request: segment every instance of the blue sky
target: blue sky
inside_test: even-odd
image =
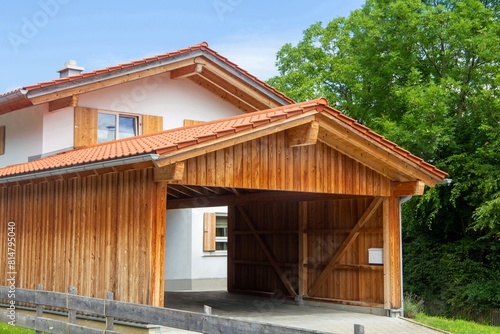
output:
[[[88,71],[175,50],[206,41],[210,47],[251,73],[264,80],[277,74],[274,66],[276,53],[284,43],[296,43],[301,40],[303,31],[314,23],[320,21],[325,24],[337,16],[348,16],[350,11],[361,7],[365,0],[290,0],[286,1],[236,0],[189,0],[179,1],[146,0],[140,1],[124,0],[120,1],[90,0],[42,0],[32,1],[3,1],[0,16],[0,93],[22,86],[57,78],[57,69],[61,68],[67,60],[74,59]]]

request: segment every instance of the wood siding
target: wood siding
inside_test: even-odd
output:
[[[161,116],[147,115],[142,115],[142,130],[141,134],[145,135],[146,134],[150,134],[160,132],[163,130],[163,117]]]
[[[246,291],[288,294],[283,278],[292,285],[296,294],[315,299],[323,300],[355,302],[360,305],[381,306],[384,301],[384,275],[383,266],[368,265],[368,248],[383,248],[383,206],[378,207],[361,229],[359,233],[315,295],[309,295],[309,290],[331,259],[341,246],[358,220],[369,206],[373,198],[358,198],[308,202],[291,202],[243,206],[244,210],[253,223],[255,229],[282,270],[282,278],[274,269],[255,236],[242,219],[240,211],[232,208],[228,211],[229,215],[228,287],[229,291]]]
[[[96,108],[78,107],[74,107],[74,146],[75,148],[88,146],[97,144],[98,142],[97,133],[98,135],[98,111]]]
[[[311,192],[375,196],[390,196],[391,182],[371,169],[342,154],[325,144],[319,142],[314,145],[295,147],[289,147],[286,132],[281,132],[192,158],[187,160],[183,179],[176,182],[182,184],[257,189],[298,191]]]
[[[33,289],[41,282],[46,290],[61,292],[66,292],[70,285],[76,287],[78,294],[98,298],[106,298],[106,291],[114,292],[115,300],[163,306],[165,216],[166,184],[153,182],[153,169],[145,169],[48,182],[34,183],[0,188],[0,247],[7,250],[6,239],[8,221],[15,222],[16,232],[16,287]],[[0,280],[6,282],[6,269],[0,272]],[[0,261],[2,268],[7,268],[5,255]]]

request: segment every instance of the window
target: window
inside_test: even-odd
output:
[[[216,216],[216,225],[215,238],[216,248],[215,246],[216,251],[227,251],[228,232],[227,215],[228,214],[217,213]]]
[[[139,116],[121,114],[117,113],[98,112],[98,143],[101,143],[117,139],[120,139],[132,137],[138,135]]]
[[[211,212],[207,213],[204,213],[204,219],[203,252],[227,252],[228,233],[227,214],[225,213],[216,213]]]
[[[93,108],[78,106],[74,108],[74,147],[83,147],[93,145],[111,140],[129,137],[135,135],[155,133],[163,130],[163,120],[162,116],[148,115],[136,115],[123,112],[104,110],[100,110]]]

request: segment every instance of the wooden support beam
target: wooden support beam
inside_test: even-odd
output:
[[[383,202],[383,214],[382,218],[383,222],[383,260],[384,288],[384,295],[383,293],[384,301],[384,309],[391,309],[391,278],[390,271],[391,273],[390,258],[390,205],[389,198],[385,198]]]
[[[298,294],[301,296],[307,295],[308,281],[308,269],[307,265],[308,253],[308,212],[308,202],[299,202],[299,218],[298,235],[299,265],[299,274],[298,272],[299,279]]]
[[[274,202],[292,202],[329,200],[338,199],[361,198],[361,196],[335,195],[336,194],[318,193],[292,192],[275,191],[266,191],[262,192],[258,192],[238,195],[218,195],[215,193],[207,194],[203,197],[204,201],[194,201],[192,197],[179,199],[172,199],[168,201],[168,209],[207,207],[234,205],[256,204]],[[209,189],[218,189],[216,188],[206,188]]]
[[[259,110],[258,106],[253,105],[241,96],[239,88],[235,87],[231,87],[225,86],[221,83],[212,81],[203,75],[197,75],[188,77],[202,87],[213,93],[223,99],[245,112],[251,112]]]
[[[253,234],[263,252],[265,253],[266,257],[271,264],[274,269],[282,282],[285,286],[289,294],[294,297],[298,295],[297,294],[294,289],[289,280],[288,280],[280,266],[278,265],[277,261],[267,247],[262,238],[258,233],[253,224],[250,218],[245,211],[241,206],[236,206],[241,216]]]
[[[78,95],[72,95],[70,96],[64,97],[56,100],[50,101],[48,107],[49,107],[48,111],[51,112],[57,111],[67,107],[74,107],[78,105]]]
[[[217,81],[221,80],[225,83],[224,86],[231,87],[238,87],[239,94],[246,94],[247,96],[245,99],[251,104],[257,106],[254,102],[262,106],[257,108],[260,110],[277,107],[283,105],[279,102],[278,102],[265,94],[254,88],[235,76],[229,73],[215,64],[207,60],[206,65],[203,69],[203,75],[210,80],[219,82]]]
[[[180,161],[182,162],[178,162],[162,167],[158,167],[154,169],[154,182],[165,182],[179,180],[183,179],[185,167],[185,161]]]
[[[173,81],[174,80],[185,78],[194,75],[202,73],[202,69],[203,65],[201,64],[193,64],[181,68],[172,70],[170,73],[170,77]]]
[[[425,183],[421,181],[410,181],[406,182],[394,182],[393,184],[392,193],[391,195],[396,197],[409,196],[414,196],[423,195],[425,187]]]
[[[286,133],[288,141],[288,145],[291,147],[295,147],[302,146],[312,145],[316,144],[318,138],[319,128],[319,123],[316,121],[312,121],[312,122],[293,128],[287,130]]]
[[[400,200],[396,197],[389,197],[389,227],[388,225],[389,248],[388,264],[390,267],[389,276],[390,274],[390,303],[392,309],[398,309],[402,307],[401,303],[402,299],[401,292],[401,237],[400,214]]]
[[[382,197],[374,198],[374,199],[353,228],[350,233],[339,248],[322,272],[315,281],[311,288],[309,290],[308,295],[313,296],[317,293],[332,271],[338,265],[339,261],[346,252],[351,245],[356,239],[360,232],[360,230],[365,224],[373,215],[376,211],[382,202]]]

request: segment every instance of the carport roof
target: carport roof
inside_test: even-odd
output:
[[[230,146],[236,138],[260,133],[265,130],[269,133],[281,131],[317,120],[320,127],[329,133],[333,131],[329,144],[332,144],[331,138],[348,148],[342,153],[349,155],[356,160],[366,164],[367,159],[375,159],[386,168],[392,168],[394,173],[401,173],[405,180],[420,180],[431,186],[443,181],[447,174],[362,125],[329,106],[326,99],[321,98],[305,102],[240,115],[191,126],[173,129],[157,133],[118,140],[73,150],[52,156],[29,162],[0,168],[0,183],[8,183],[13,176],[23,175],[37,177],[38,173],[62,169],[70,167],[109,161],[148,154],[158,154],[156,164],[165,165],[165,161],[171,163],[186,159],[185,152],[191,152],[189,157],[208,152],[214,147],[221,148],[221,142]]]

